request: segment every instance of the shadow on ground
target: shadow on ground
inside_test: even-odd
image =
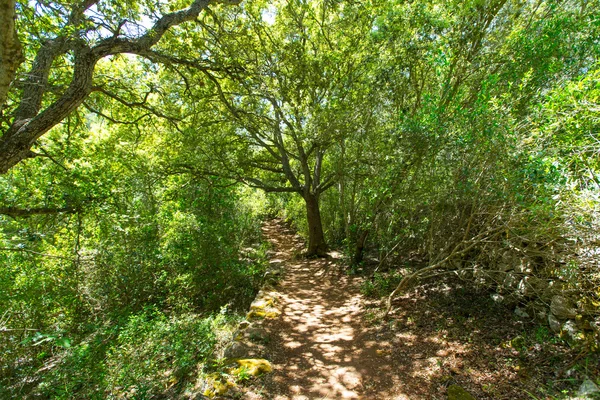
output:
[[[465,291],[452,285],[426,286],[403,297],[396,304],[396,311],[389,321],[382,321],[378,302],[365,299],[360,290],[361,278],[345,275],[339,255],[332,253],[329,259],[308,260],[301,257],[303,242],[279,221],[273,220],[262,228],[274,248],[270,263],[284,265],[286,273],[278,288],[278,306],[282,313],[279,318],[264,321],[263,327],[269,332],[270,339],[266,346],[266,356],[273,363],[274,371],[249,387],[244,397],[248,399],[302,400],[306,399],[445,399],[447,386],[458,383],[480,399],[527,399],[533,393],[539,398],[547,398],[545,392],[555,392],[573,386],[578,376],[566,376],[575,356],[556,343],[538,343],[543,332],[535,330],[535,325],[516,320],[510,310],[496,304],[484,295]]]

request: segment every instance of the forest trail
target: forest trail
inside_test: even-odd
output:
[[[339,256],[333,251],[330,258],[309,260],[300,256],[304,243],[280,221],[274,220],[263,225],[263,233],[272,245],[271,265],[282,265],[285,273],[277,288],[278,295],[277,308],[282,312],[278,318],[264,321],[264,328],[269,332],[270,338],[267,348],[267,354],[273,365],[273,373],[264,378],[262,387],[251,393],[247,393],[247,398],[284,400],[319,399],[401,399],[406,397],[395,397],[388,390],[394,387],[395,376],[393,368],[386,355],[390,353],[390,343],[376,337],[377,333],[365,325],[366,312],[358,278],[348,276],[339,268]]]
[[[383,321],[380,300],[368,298],[361,293],[361,284],[368,278],[349,274],[340,254],[330,251],[330,258],[309,260],[301,256],[305,246],[300,237],[277,219],[263,224],[263,234],[271,244],[270,263],[276,269],[283,269],[283,276],[274,289],[269,289],[268,296],[275,299],[274,307],[281,313],[274,318],[261,320],[260,327],[266,331],[268,338],[262,345],[259,357],[269,359],[274,370],[245,386],[243,400],[367,399],[372,400],[435,400],[448,399],[450,389],[466,390],[479,400],[498,399],[523,399],[573,366],[577,354],[564,353],[561,347],[548,341],[540,343],[531,340],[541,333],[534,324],[515,317],[512,309],[496,303],[488,294],[465,290],[458,281],[442,281],[423,284],[398,298],[390,321]],[[530,344],[516,346],[516,339]]]

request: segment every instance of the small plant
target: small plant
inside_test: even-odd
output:
[[[249,370],[246,366],[242,366],[236,370],[236,374],[235,374],[237,382],[243,382],[251,379],[252,377]]]
[[[388,274],[385,274],[376,272],[370,279],[363,282],[361,286],[361,292],[364,296],[378,298],[388,295],[394,289],[403,277],[401,273],[396,271]]]

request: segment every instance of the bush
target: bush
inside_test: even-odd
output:
[[[222,314],[206,317],[195,314],[184,314],[176,316],[168,316],[156,310],[149,310],[131,316],[120,329],[116,326],[96,334],[76,346],[67,349],[57,358],[56,365],[43,379],[38,388],[39,394],[43,396],[57,399],[80,398],[129,398],[142,399],[160,396],[166,392],[178,393],[184,390],[190,376],[203,367],[204,363],[210,358],[220,338],[227,337],[236,325],[236,319]]]

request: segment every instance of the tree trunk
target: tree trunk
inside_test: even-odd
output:
[[[354,254],[353,259],[353,265],[357,266],[363,261],[364,255],[364,251],[365,243],[370,230],[359,230],[360,234],[356,240],[356,245]]]
[[[5,103],[10,86],[14,79],[17,69],[24,59],[21,44],[18,38],[15,26],[15,0],[0,0],[0,111]]]
[[[303,196],[306,202],[307,218],[309,234],[309,243],[307,255],[310,256],[326,256],[327,252],[327,247],[324,236],[320,212],[318,199],[317,195],[310,193]]]

